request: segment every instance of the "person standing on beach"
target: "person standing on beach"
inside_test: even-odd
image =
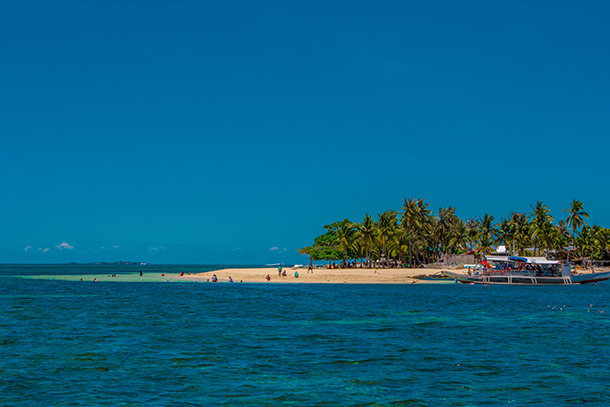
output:
[[[282,267],[280,264],[278,267],[278,276],[281,276],[282,274]]]
[[[313,269],[312,262],[310,259],[309,267],[307,273],[311,272],[313,275]]]
[[[142,277],[143,273],[142,274],[142,270],[140,270],[140,277]]]

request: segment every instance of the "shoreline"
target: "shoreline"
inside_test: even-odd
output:
[[[179,276],[174,279],[180,281],[207,282],[213,275],[217,276],[219,282],[228,282],[230,276],[234,282],[254,283],[311,284],[426,284],[453,283],[453,280],[425,280],[414,277],[425,276],[430,276],[441,273],[441,269],[425,269],[405,268],[401,269],[363,268],[334,269],[314,268],[312,273],[305,268],[285,267],[286,276],[278,276],[278,268],[236,268],[224,269],[189,275]],[[270,282],[265,278],[270,275]],[[294,275],[298,271],[298,278]]]
[[[145,271],[141,277],[138,272],[132,271],[114,273],[35,275],[13,276],[20,278],[67,281],[94,282],[123,282],[127,283],[142,282],[152,282],[159,283],[166,282],[201,283],[212,282],[213,275],[217,276],[219,283],[228,283],[231,276],[233,282],[283,284],[440,284],[453,283],[454,280],[424,279],[441,273],[442,269],[406,268],[399,269],[367,268],[330,269],[324,268],[314,268],[313,272],[308,272],[308,268],[285,267],[286,276],[278,276],[278,267],[240,268],[227,268],[189,274],[184,269],[184,274],[180,275],[181,270],[178,266],[176,270],[165,270]],[[269,274],[270,282],[266,279]],[[298,278],[294,273],[298,271]]]
[[[404,268],[400,269],[366,268],[333,269],[321,268],[314,268],[313,273],[309,272],[307,268],[284,267],[287,276],[278,276],[278,269],[274,267],[261,267],[257,268],[228,268],[190,274],[185,274],[181,276],[179,272],[163,270],[145,271],[141,277],[138,272],[132,271],[114,274],[66,274],[44,275],[12,275],[18,278],[68,281],[95,282],[123,282],[127,283],[144,282],[163,283],[161,282],[201,283],[212,282],[212,276],[216,275],[219,283],[228,283],[230,276],[235,283],[304,284],[443,284],[454,283],[455,279],[425,279],[439,274],[444,270],[448,270],[453,268]],[[578,269],[579,274],[588,274],[593,270],[587,269]],[[597,272],[610,271],[610,267],[596,269]],[[265,278],[270,275],[270,282]],[[298,278],[294,275],[298,271]]]

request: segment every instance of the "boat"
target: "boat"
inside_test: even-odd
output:
[[[492,284],[515,285],[562,285],[595,283],[610,279],[610,272],[579,274],[572,274],[571,265],[554,260],[549,260],[543,257],[502,256],[488,255],[483,258],[479,266],[473,269],[469,268],[466,274],[454,271],[442,271],[443,275],[454,278],[458,282],[469,284],[481,284],[488,285]]]

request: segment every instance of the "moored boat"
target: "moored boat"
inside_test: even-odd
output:
[[[497,256],[485,256],[481,264],[482,268],[477,268],[465,274],[453,271],[443,271],[444,275],[452,277],[459,282],[469,284],[497,284],[520,285],[561,285],[594,283],[610,279],[610,272],[582,274],[575,275],[571,273],[571,266],[555,260],[549,260],[543,257]]]

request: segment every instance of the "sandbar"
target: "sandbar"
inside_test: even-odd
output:
[[[301,268],[285,267],[286,276],[278,276],[278,268],[232,268],[176,277],[175,280],[206,282],[212,280],[212,276],[216,275],[219,282],[228,282],[230,276],[234,282],[255,283],[289,283],[298,284],[302,283],[337,284],[421,284],[454,282],[451,280],[425,280],[421,278],[440,274],[441,269],[402,268],[398,269],[366,268],[331,269],[323,268],[314,268],[313,272],[308,272],[307,267]],[[268,274],[271,280],[265,279]],[[295,277],[295,272],[298,272],[298,277]]]

